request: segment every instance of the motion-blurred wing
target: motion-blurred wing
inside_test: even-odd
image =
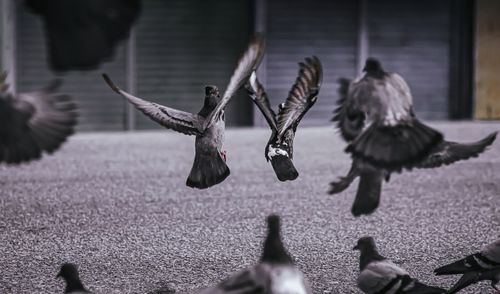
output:
[[[264,39],[260,36],[256,36],[251,42],[247,50],[239,60],[238,64],[232,76],[224,94],[217,106],[210,114],[207,118],[203,126],[203,130],[211,127],[218,118],[220,114],[235,93],[248,79],[252,72],[256,70],[260,63],[264,54]]]
[[[189,135],[198,135],[203,134],[201,130],[204,118],[198,115],[178,110],[157,104],[132,95],[122,90],[114,84],[106,74],[103,74],[103,77],[109,86],[117,93],[125,98],[139,110],[142,112],[152,120],[169,129],[175,130],[175,131]]]
[[[416,166],[418,168],[432,168],[451,164],[457,161],[469,159],[470,158],[479,156],[483,151],[495,141],[497,132],[493,132],[481,140],[470,143],[460,143],[444,141],[436,147],[432,153]]]
[[[250,96],[261,112],[264,116],[270,128],[277,131],[277,126],[276,115],[271,106],[266,93],[262,85],[257,78],[255,71],[251,75],[249,81],[245,85],[246,89]]]
[[[288,96],[283,108],[278,115],[278,136],[282,136],[289,128],[297,126],[301,119],[309,109],[313,106],[316,101],[322,81],[322,66],[320,60],[314,56],[311,58],[307,58],[305,63],[299,63],[300,68],[298,76]]]
[[[336,122],[336,125],[342,137],[345,141],[349,142],[353,140],[362,132],[364,125],[364,113],[349,106],[348,93],[349,95],[349,87],[351,80],[344,78],[340,78],[338,81],[339,86],[338,89],[339,99],[337,102],[337,107],[334,111],[334,116],[332,119],[332,121]]]
[[[5,91],[0,93],[0,162],[5,162],[9,164],[16,164],[39,158],[43,151],[51,153],[58,149],[74,131],[74,127],[77,122],[77,107],[69,96],[55,93],[60,84],[60,81],[54,81],[51,85],[42,91],[26,93],[21,93],[15,96]]]

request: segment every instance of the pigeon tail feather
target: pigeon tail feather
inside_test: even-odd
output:
[[[274,170],[279,180],[284,182],[285,181],[291,181],[296,179],[299,175],[299,174],[294,165],[292,161],[288,156],[282,155],[276,155],[271,158],[271,163]]]
[[[354,203],[351,210],[352,214],[356,217],[363,215],[368,215],[372,213],[377,209],[379,205],[382,186],[383,179],[383,175],[379,172],[374,172],[372,173],[363,173],[360,175],[360,179]]]
[[[368,129],[347,147],[345,151],[352,154],[353,158],[358,158],[379,168],[386,169],[390,171],[399,171],[403,168],[411,168],[416,164],[427,156],[436,146],[442,142],[443,138],[442,134],[432,128],[427,126],[416,119],[412,119],[412,121],[407,123],[394,126],[381,126],[373,123]]]
[[[193,165],[189,176],[186,182],[186,185],[193,188],[205,189],[220,183],[226,179],[229,175],[230,171],[224,160],[220,155],[218,151],[215,151],[214,154],[200,154],[200,152],[196,153]]]

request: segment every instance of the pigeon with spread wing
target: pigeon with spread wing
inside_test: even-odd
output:
[[[151,119],[166,128],[188,135],[195,135],[195,159],[189,176],[186,182],[187,186],[200,189],[204,189],[220,183],[231,173],[225,161],[226,154],[222,149],[225,128],[224,111],[227,104],[238,89],[246,82],[253,71],[258,67],[264,53],[264,40],[258,35],[252,40],[247,49],[240,59],[222,98],[216,86],[206,86],[204,104],[201,110],[196,114],[185,112],[142,99],[126,92],[117,87],[106,74],[103,74],[104,79],[113,90],[124,97],[139,110]]]
[[[51,154],[57,150],[74,131],[78,115],[76,106],[70,96],[56,93],[61,83],[58,79],[44,89],[38,91],[15,94],[8,91],[8,86],[5,82],[6,72],[0,75],[0,163],[13,164],[19,164],[40,158],[44,152]]]
[[[493,143],[496,137],[496,132],[491,134],[479,141],[470,143],[456,143],[443,140],[441,134],[417,121],[411,109],[411,98],[408,87],[401,77],[396,74],[389,74],[382,70],[380,63],[372,58],[367,60],[364,77],[355,81],[343,78],[339,80],[338,94],[340,98],[333,119],[342,137],[349,145],[346,151],[351,152],[362,136],[367,137],[366,132],[371,132],[369,139],[365,138],[364,145],[369,152],[375,152],[377,156],[368,158],[354,154],[351,167],[347,175],[331,183],[329,193],[334,194],[344,191],[358,177],[360,178],[356,195],[352,210],[353,215],[357,216],[374,212],[379,204],[383,180],[389,180],[392,172],[399,171],[403,168],[432,168],[451,164],[457,161],[464,160],[477,156]],[[375,109],[380,108],[384,101],[391,101],[400,112],[393,110],[385,110],[389,126],[380,126],[381,133],[373,129],[375,124],[381,123],[370,119],[370,113],[365,106],[361,107],[356,106],[360,101],[371,106],[371,100],[382,101],[375,103]],[[384,165],[385,160],[391,160],[393,153],[419,154],[399,165]],[[391,118],[401,117],[402,109],[397,97],[406,102],[409,111],[405,120],[391,127],[390,123],[395,123]],[[425,136],[421,141],[412,135],[416,129],[419,136]],[[399,97],[393,88],[405,89]],[[419,152],[416,150],[425,146],[424,142],[432,143]],[[375,142],[380,139],[379,144],[370,145],[371,140]],[[381,99],[390,95],[398,96],[387,99]],[[412,149],[407,153],[399,149]],[[365,100],[361,100],[360,95],[366,95]],[[383,161],[373,160],[380,157]],[[375,97],[380,92],[381,98]],[[389,88],[382,91],[378,88]],[[364,86],[367,93],[362,92]],[[435,139],[430,140],[429,135]],[[390,82],[391,78],[396,82]],[[393,83],[393,86],[385,85]]]
[[[307,112],[316,102],[321,85],[323,72],[320,60],[315,56],[305,59],[305,62],[300,62],[298,76],[289,93],[285,102],[280,104],[278,115],[276,115],[271,106],[264,88],[258,80],[255,71],[251,76],[246,86],[248,92],[250,96],[262,113],[272,131],[271,136],[265,148],[265,158],[270,161],[279,181],[295,180],[299,175],[292,161],[293,157],[293,142],[297,127],[303,117]]]
[[[282,241],[279,216],[275,215],[270,215],[267,219],[268,233],[263,245],[263,253],[258,264],[235,274],[213,287],[202,290],[199,294],[236,294],[240,293],[293,294],[312,294],[311,289],[303,273],[295,266],[292,258],[285,248]]]

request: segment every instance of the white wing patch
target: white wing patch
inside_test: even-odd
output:
[[[289,156],[288,152],[280,148],[275,148],[271,146],[269,146],[267,155],[269,159],[270,158],[271,158],[278,155],[282,155],[288,157],[290,157]]]

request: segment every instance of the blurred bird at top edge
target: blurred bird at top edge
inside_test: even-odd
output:
[[[0,163],[17,164],[39,159],[44,152],[51,154],[59,148],[74,131],[77,121],[77,107],[70,96],[56,93],[62,81],[55,80],[43,90],[14,95],[8,90],[9,86],[5,82],[7,74],[3,72],[0,76]]]
[[[62,0],[25,0],[25,4],[30,8],[32,12],[42,17],[48,48],[49,63],[51,68],[56,71],[83,70],[92,70],[98,68],[101,63],[111,59],[119,42],[128,38],[132,26],[139,16],[141,9],[141,0],[74,0],[70,1]]]

